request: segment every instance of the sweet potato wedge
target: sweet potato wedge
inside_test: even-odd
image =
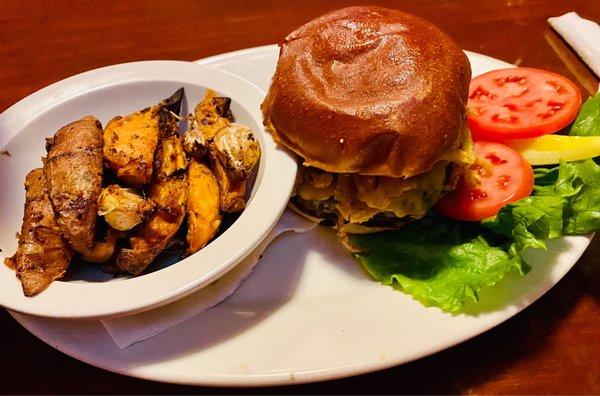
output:
[[[142,224],[138,230],[133,233],[130,239],[130,247],[122,249],[118,254],[115,266],[120,270],[136,275],[143,271],[168,244],[177,232],[185,218],[188,186],[186,169],[187,165],[180,138],[176,133],[163,139],[157,152],[156,165],[157,171],[148,191],[148,198],[155,204],[155,210],[146,223]]]
[[[183,87],[170,97],[153,106],[123,117],[115,117],[106,125],[103,135],[104,144],[103,151],[105,161],[108,168],[112,170],[121,181],[133,187],[140,187],[146,185],[152,180],[154,155],[161,137],[170,135],[177,130],[177,119],[172,113],[179,114],[181,101],[183,94]]]
[[[208,166],[196,159],[191,160],[188,170],[188,175],[189,185],[187,205],[187,220],[188,224],[187,241],[187,253],[193,253],[204,247],[214,236],[217,232],[220,226],[222,217],[220,211],[220,199],[219,186],[213,173]]]

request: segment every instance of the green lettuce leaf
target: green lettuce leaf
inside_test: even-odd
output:
[[[558,177],[558,173],[559,167],[549,168],[542,167],[538,167],[533,169],[534,173],[534,188],[540,188],[538,187],[553,185],[556,181]]]
[[[538,185],[538,178],[536,177],[535,195],[539,197],[562,197],[566,200],[563,216],[563,235],[586,234],[600,229],[600,167],[592,159],[579,162],[563,163],[543,176],[545,184],[555,179],[552,184]]]
[[[534,195],[503,207],[496,217],[478,223],[458,222],[436,215],[432,215],[408,225],[398,231],[366,235],[351,236],[351,242],[363,252],[355,256],[368,272],[378,281],[399,288],[427,306],[436,306],[448,312],[459,312],[468,300],[478,300],[478,294],[482,288],[492,286],[512,270],[525,274],[529,268],[524,258],[524,252],[530,248],[546,249],[546,241],[564,235],[585,234],[600,230],[600,167],[592,160],[561,164],[557,167],[536,169]]]
[[[366,270],[378,281],[401,289],[426,306],[436,306],[446,311],[457,312],[470,300],[478,301],[478,293],[484,287],[493,285],[502,278],[513,268],[520,269],[519,264],[511,258],[504,248],[495,245],[504,241],[490,234],[478,224],[460,223],[436,215],[431,216],[410,224],[400,231],[352,236],[352,243],[369,252],[356,256]]]
[[[571,129],[569,134],[575,136],[600,136],[600,93],[596,93],[595,95],[587,99],[581,107],[580,112]]]
[[[511,257],[524,265],[526,264],[522,258],[526,248],[537,248],[546,249],[546,240],[561,237],[563,228],[563,210],[566,200],[559,196],[531,196],[503,207],[496,217],[482,222],[484,226],[497,233],[512,239],[508,252]]]

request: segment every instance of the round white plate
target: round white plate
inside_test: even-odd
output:
[[[440,351],[477,335],[506,320],[529,305],[556,284],[576,262],[589,244],[588,237],[568,237],[550,242],[548,252],[530,251],[533,269],[526,277],[510,276],[495,287],[482,293],[480,304],[468,307],[468,314],[451,315],[434,308],[426,308],[406,295],[372,281],[338,242],[333,232],[320,227],[307,233],[281,238],[272,244],[252,274],[233,296],[220,305],[161,334],[120,351],[100,323],[92,321],[65,321],[14,314],[15,318],[31,332],[49,344],[67,354],[101,368],[137,377],[175,383],[230,386],[287,384],[331,379],[364,373],[400,364]],[[235,73],[266,90],[279,53],[276,46],[267,46],[222,55],[199,62]],[[498,60],[468,52],[474,74],[509,65]]]
[[[259,107],[264,95],[255,85],[228,72],[190,62],[164,61],[147,61],[110,66],[74,76],[42,89],[17,103],[0,115],[0,150],[8,150],[11,156],[0,156],[0,223],[2,227],[0,231],[0,260],[15,252],[17,244],[15,235],[20,229],[25,194],[23,184],[27,171],[40,166],[46,137],[51,137],[61,126],[91,113],[104,123],[116,115],[123,115],[149,106],[167,97],[180,87],[186,88],[181,114],[188,114],[202,98],[208,87],[232,99],[232,111],[238,122],[250,126],[256,131],[262,152],[257,174],[247,207],[236,221],[217,238],[199,252],[180,261],[173,257],[163,257],[162,261],[151,265],[152,271],[136,277],[106,277],[96,265],[78,267],[70,273],[68,280],[55,282],[45,291],[34,297],[25,297],[13,271],[0,264],[0,305],[19,312],[57,318],[101,318],[135,313],[162,305],[187,295],[210,283],[233,267],[260,243],[275,224],[286,206],[295,181],[296,163],[292,157],[277,147],[270,135],[264,132]]]

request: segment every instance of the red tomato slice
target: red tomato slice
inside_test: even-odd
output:
[[[532,168],[517,151],[500,143],[477,141],[474,145],[474,149],[477,159],[477,164],[486,164],[476,166],[474,170],[480,182],[477,186],[461,177],[455,190],[443,196],[436,206],[436,210],[443,215],[457,220],[478,221],[496,215],[502,207],[509,203],[514,202],[531,194],[534,182]]]
[[[581,104],[581,93],[577,86],[567,78],[551,72],[530,68],[509,68],[491,71],[476,77],[470,83],[468,104],[469,110],[468,121],[474,140],[482,140],[501,141],[507,139],[534,137],[555,132],[565,127],[576,117]]]

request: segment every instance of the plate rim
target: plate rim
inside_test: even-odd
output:
[[[18,282],[12,270],[14,285],[0,293],[1,305],[8,309],[32,315],[66,319],[97,319],[129,315],[161,306],[186,296],[208,284],[227,272],[251,252],[267,235],[277,222],[284,210],[294,185],[297,165],[295,159],[287,152],[278,148],[271,136],[262,129],[260,133],[263,145],[257,186],[251,200],[238,219],[229,228],[202,250],[177,262],[176,264],[152,273],[115,282],[95,282],[85,283],[55,282],[44,292],[32,298],[28,298],[13,290]],[[95,90],[138,82],[165,81],[194,84],[224,91],[231,95],[256,123],[261,128],[262,122],[259,106],[265,93],[254,84],[229,72],[185,61],[163,61],[159,60],[122,63],[92,70],[69,77],[41,89],[15,103],[0,115],[0,129],[5,131],[0,138],[0,147],[4,147],[14,137],[26,129],[32,114],[51,110],[55,106]],[[105,297],[101,304],[85,305],[97,292]],[[193,263],[219,263],[200,266]],[[59,301],[72,301],[72,304],[60,304]],[[136,288],[136,293],[129,293],[129,288]],[[211,79],[216,85],[211,86]],[[8,256],[8,251],[1,256]]]

